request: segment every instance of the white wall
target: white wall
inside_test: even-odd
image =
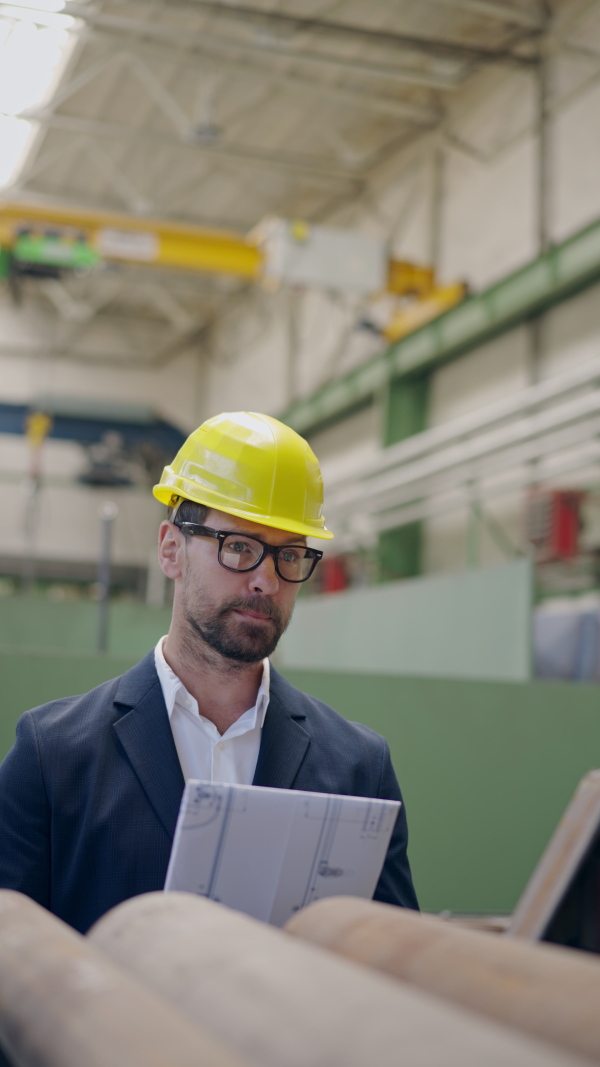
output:
[[[0,403],[29,404],[41,395],[103,399],[151,406],[161,416],[186,432],[198,425],[201,390],[200,364],[195,352],[186,352],[164,367],[149,368],[76,362],[51,358],[33,358],[24,353],[30,348],[39,346],[41,337],[51,337],[53,320],[42,307],[28,307],[27,315],[21,315],[4,294],[0,302],[0,334],[3,346],[15,346],[11,355],[0,356]],[[41,559],[94,563],[99,551],[99,507],[107,498],[118,502],[119,512],[114,527],[113,559],[116,564],[145,566],[156,542],[156,529],[164,512],[147,489],[91,488],[78,484],[77,478],[87,465],[85,451],[76,443],[50,439],[44,445],[42,463],[44,486],[40,495],[35,554]],[[0,556],[21,557],[26,549],[27,478],[30,467],[30,452],[24,435],[0,434],[0,482],[3,492],[11,491],[10,505],[0,508]]]
[[[159,367],[135,366],[123,359],[123,366],[119,365],[119,351],[112,349],[113,359],[109,364],[92,360],[78,362],[44,355],[44,349],[58,343],[54,336],[56,329],[55,318],[40,303],[28,302],[25,311],[14,307],[7,293],[0,290],[0,402],[27,403],[43,394],[63,396],[104,398],[153,406],[162,417],[185,429],[194,427],[197,423],[201,391],[201,374],[197,352],[188,351]],[[149,331],[148,345],[156,343],[153,326]],[[98,334],[94,325],[93,340],[98,342]],[[92,332],[92,328],[85,327],[82,336]],[[27,354],[33,349],[37,352],[35,356]]]
[[[114,526],[112,559],[117,564],[146,566],[149,554],[156,544],[158,525],[165,512],[146,489],[88,487],[77,483],[76,479],[86,465],[85,453],[78,445],[68,441],[50,440],[45,443],[42,455],[43,487],[40,495],[37,525],[36,552],[37,558],[90,563],[98,559],[100,522],[98,514],[101,505],[108,500],[116,501],[119,510]],[[25,531],[28,502],[27,490],[30,455],[23,436],[0,434],[0,482],[5,504],[0,510],[0,556],[22,557],[26,547]]]
[[[376,404],[372,404],[330,427],[310,435],[309,442],[320,462],[326,489],[328,481],[351,476],[357,462],[378,454],[381,445],[379,408]]]
[[[433,375],[430,394],[429,425],[435,426],[468,413],[501,397],[520,390],[531,383],[531,339],[528,327],[524,326],[507,333],[441,368]]]

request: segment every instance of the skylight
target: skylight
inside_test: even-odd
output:
[[[66,65],[75,40],[76,19],[60,13],[65,6],[65,0],[14,0],[9,4],[0,0],[0,190],[11,186],[17,179],[22,170],[38,130],[38,123],[21,116],[30,109],[41,107],[51,99]]]

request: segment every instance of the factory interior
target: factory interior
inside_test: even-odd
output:
[[[177,1067],[187,1065],[300,1067],[585,1065],[600,1058],[600,713],[600,0],[0,0],[0,761],[9,754],[22,713],[56,699],[85,693],[133,668],[169,631],[175,591],[156,554],[158,530],[168,512],[151,491],[193,431],[220,413],[260,412],[305,438],[320,463],[324,489],[323,514],[334,539],[307,541],[324,552],[270,661],[286,682],[385,739],[406,805],[411,868],[421,913],[326,891],[277,930],[226,906],[212,893],[136,896],[108,912],[84,938],[2,880],[0,859],[0,1051],[9,1067]]]

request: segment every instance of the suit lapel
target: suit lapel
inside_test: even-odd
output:
[[[260,749],[253,784],[277,788],[291,788],[310,744],[310,735],[301,724],[306,716],[293,706],[284,705],[279,691],[283,680],[272,668],[270,700],[263,728]]]
[[[122,677],[114,702],[129,709],[113,724],[118,738],[151,804],[169,835],[173,837],[184,786],[184,781],[161,688],[155,669],[153,651],[139,664]],[[310,735],[302,724],[306,718],[294,689],[272,668],[269,706],[263,728],[260,749],[253,784],[277,788],[291,788],[311,742]]]
[[[114,701],[132,708],[114,723],[114,728],[121,744],[148,798],[170,837],[173,837],[184,786],[184,781],[159,681],[152,660],[149,664],[148,657],[125,676]]]

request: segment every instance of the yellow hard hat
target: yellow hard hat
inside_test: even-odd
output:
[[[173,506],[173,497],[181,497],[256,523],[310,537],[330,539],[334,536],[326,527],[322,516],[323,484],[318,461],[307,442],[288,426],[269,416],[250,412],[223,413],[206,421],[187,438],[170,466],[165,467],[159,484],[154,487],[153,494],[162,503]]]

